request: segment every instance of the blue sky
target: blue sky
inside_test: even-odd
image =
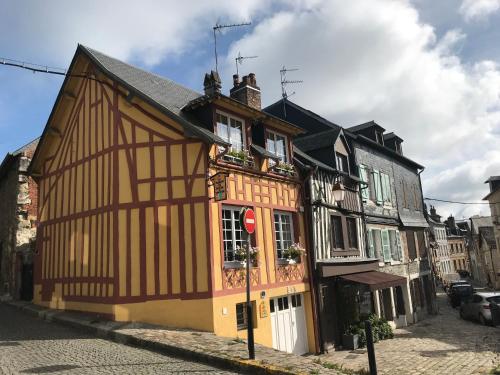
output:
[[[369,0],[294,0],[193,1],[184,3],[147,0],[142,2],[116,1],[102,2],[91,0],[81,4],[50,0],[43,2],[32,1],[3,3],[0,27],[0,57],[26,61],[63,68],[67,67],[79,42],[200,91],[204,73],[214,68],[212,26],[217,23],[252,21],[252,26],[224,33],[219,38],[219,60],[224,92],[229,91],[236,54],[259,55],[257,59],[246,61],[240,69],[242,73],[255,72],[263,93],[264,105],[280,98],[279,70],[282,65],[301,68],[292,76],[305,82],[293,88],[297,93],[292,100],[346,127],[374,119],[389,131],[395,131],[406,140],[403,145],[406,155],[426,166],[423,176],[425,196],[464,201],[479,201],[486,193],[484,182],[489,175],[500,174],[500,9],[500,0],[380,0],[376,2]],[[61,77],[29,72],[0,65],[0,154],[11,152],[39,135],[45,124],[62,82]],[[486,206],[458,206],[435,204],[443,216],[453,213],[461,218],[477,213],[490,214]]]

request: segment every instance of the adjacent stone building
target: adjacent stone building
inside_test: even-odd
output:
[[[0,295],[6,298],[32,300],[33,253],[36,234],[37,202],[37,186],[34,180],[27,175],[27,169],[39,140],[37,139],[13,152],[6,155],[0,167]]]
[[[428,218],[430,233],[430,244],[431,250],[429,255],[431,260],[434,273],[440,280],[445,281],[452,272],[452,268],[446,232],[446,228],[445,223],[441,222],[441,216],[437,214],[435,207],[431,205]]]
[[[450,262],[452,266],[453,272],[457,274],[464,272],[470,272],[470,265],[466,243],[466,235],[467,233],[456,224],[455,219],[451,214],[445,222],[447,234],[447,239],[449,251]]]
[[[491,245],[495,247],[494,251],[491,252],[491,274],[493,279],[492,281],[498,289],[500,286],[500,176],[492,176],[484,183],[488,183],[490,192],[484,199],[489,201],[493,228],[492,234],[488,233]]]
[[[495,277],[499,266],[496,255],[497,251],[497,246],[494,237],[494,230],[492,217],[488,216],[474,216],[470,218],[470,241],[469,252],[471,260],[471,265],[472,277],[479,285],[486,286],[494,286]]]

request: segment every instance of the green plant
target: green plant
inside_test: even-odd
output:
[[[235,250],[235,259],[239,261],[246,261],[247,254],[246,253],[246,246],[243,247],[237,246]],[[250,247],[250,252],[249,250],[250,258],[251,262],[254,263],[257,261],[258,257],[258,248],[256,247]]]
[[[286,163],[286,162],[281,161],[277,164],[276,168],[280,169],[289,173],[293,173],[295,169],[294,170],[294,165],[290,163]]]
[[[306,256],[305,250],[300,243],[293,243],[289,248],[283,251],[283,257],[289,259],[294,259],[294,260],[298,259],[302,256]]]

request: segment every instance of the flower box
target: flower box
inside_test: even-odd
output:
[[[246,266],[245,262],[236,260],[232,261],[225,261],[224,264],[224,268],[227,269],[238,269],[245,268]]]
[[[223,160],[230,163],[242,166],[249,167],[253,167],[254,165],[254,158],[252,157],[248,151],[243,150],[241,151],[230,151],[227,153],[223,155]]]
[[[277,264],[282,266],[285,265],[295,264],[298,262],[294,259],[284,258],[278,258],[277,260]]]

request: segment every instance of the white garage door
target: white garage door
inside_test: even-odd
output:
[[[303,296],[300,294],[294,294],[294,295],[279,297],[270,300],[270,306],[272,327],[273,343],[273,348],[290,353],[303,354],[308,351],[307,332],[306,328]]]

